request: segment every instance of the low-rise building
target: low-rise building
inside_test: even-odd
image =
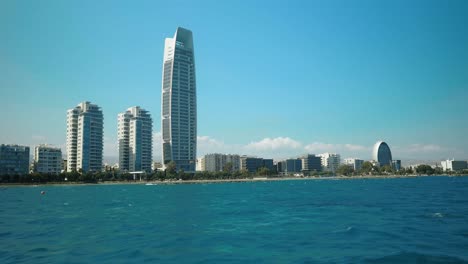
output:
[[[45,145],[40,145],[35,147],[34,164],[34,171],[40,173],[44,173],[59,174],[62,170],[62,153],[61,149]]]
[[[344,164],[348,165],[354,169],[355,171],[359,171],[361,169],[364,162],[364,160],[355,158],[346,158],[348,159],[344,159]]]
[[[395,171],[400,171],[401,169],[401,160],[392,160],[392,169]]]
[[[325,153],[317,155],[321,157],[321,160],[323,169],[327,171],[336,172],[340,164],[340,155],[335,153]]]
[[[293,174],[297,173],[302,172],[302,160],[298,158],[299,159],[288,159],[284,161],[284,165],[283,172],[286,174]]]
[[[266,159],[254,157],[243,156],[241,157],[240,158],[240,164],[241,170],[245,170],[251,173],[255,173],[259,169],[263,167],[264,167],[270,170],[270,171],[274,171],[273,163],[273,159]]]
[[[322,166],[321,157],[317,156],[313,154],[309,154],[301,158],[302,166],[302,170],[305,171],[322,171]]]
[[[441,165],[444,171],[458,171],[463,170],[468,168],[467,161],[460,161],[462,160],[457,161],[453,159],[451,160],[446,160],[441,162]]]
[[[29,173],[29,162],[30,156],[29,158],[30,149],[28,146],[12,145],[8,145],[2,144],[0,147],[0,175],[23,175]]]
[[[230,154],[211,153],[213,154],[208,154],[202,157],[200,161],[200,166],[199,166],[201,171],[206,171],[215,172],[222,171],[224,170],[226,165],[230,164],[231,168],[231,171],[239,171],[240,169],[240,156],[235,154],[234,155]]]

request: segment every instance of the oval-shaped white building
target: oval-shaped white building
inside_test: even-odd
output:
[[[383,142],[384,141],[379,141],[374,145],[373,152],[373,159],[378,162],[381,166],[389,165],[390,167],[392,164],[392,156],[391,151],[387,143]]]

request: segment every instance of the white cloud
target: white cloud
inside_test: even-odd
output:
[[[371,147],[368,147],[360,145],[348,144],[344,144],[344,147],[349,150],[352,151],[362,151],[371,150]]]
[[[439,152],[445,150],[445,149],[438,145],[430,144],[425,144],[427,145],[421,144],[412,144],[406,148],[406,152]]]
[[[268,150],[290,149],[298,149],[302,147],[301,143],[288,137],[279,137],[275,138],[265,138],[262,140],[256,142],[252,142],[247,145],[246,149],[263,151]]]
[[[310,144],[309,144],[304,147],[306,151],[311,152],[333,152],[337,151],[337,145],[333,144],[329,144],[320,142],[315,142]]]
[[[212,138],[208,136],[197,136],[197,142],[199,146],[204,147],[220,147],[224,146],[224,144],[223,142]]]

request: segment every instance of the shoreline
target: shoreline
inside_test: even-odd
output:
[[[315,177],[312,176],[308,177],[257,177],[241,179],[223,179],[201,180],[185,180],[147,181],[108,181],[92,183],[82,182],[60,182],[38,183],[0,183],[0,187],[27,187],[50,186],[70,186],[77,185],[75,186],[98,185],[167,185],[190,184],[205,184],[228,183],[260,182],[274,181],[315,180],[346,180],[369,179],[384,179],[407,178],[434,177],[432,176],[445,177],[466,177],[467,175],[367,175],[363,176],[343,176]]]

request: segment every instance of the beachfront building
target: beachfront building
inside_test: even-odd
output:
[[[241,170],[244,170],[253,173],[257,172],[257,170],[263,167],[264,167],[270,170],[270,171],[274,171],[273,163],[273,159],[266,159],[254,157],[243,156],[241,157],[240,158],[240,166]]]
[[[138,106],[134,106],[127,109],[125,112],[118,114],[118,137],[119,159],[119,169],[123,171],[130,172],[140,171],[151,172],[152,170],[152,118],[148,111]]]
[[[0,175],[23,175],[29,173],[29,159],[30,149],[28,146],[12,145],[8,145],[2,144],[0,147]]]
[[[392,164],[392,156],[391,151],[387,143],[386,143],[382,141],[378,141],[374,146],[373,151],[373,160],[376,161],[379,166],[383,166],[387,165],[391,166]]]
[[[103,162],[103,122],[104,120],[102,110],[98,105],[87,102],[82,102],[72,109],[68,109],[67,116],[67,172],[78,171],[86,172],[90,171],[101,171]]]
[[[296,159],[288,159],[282,162],[283,163],[282,168],[283,174],[287,174],[286,175],[290,174],[294,174],[302,172],[302,160],[298,158]]]
[[[172,161],[175,162],[177,170],[182,169],[187,172],[191,172],[195,171],[197,146],[197,115],[196,92],[195,63],[192,31],[179,27],[176,32],[173,38],[166,38],[164,53],[161,103],[162,107],[161,119],[162,135],[162,145],[163,163],[165,165]]]
[[[359,171],[362,167],[363,162],[364,164],[364,160],[355,158],[346,158],[348,159],[344,159],[344,164],[348,165],[354,169],[354,171]]]
[[[400,171],[401,169],[401,160],[392,160],[392,169],[395,171]]]
[[[322,168],[321,157],[317,156],[313,154],[310,154],[306,155],[301,158],[302,166],[302,171],[316,171],[318,172],[322,170]]]
[[[213,154],[208,154],[202,157],[200,161],[200,170],[203,171],[216,172],[223,171],[227,165],[230,165],[231,169],[231,171],[239,171],[240,169],[240,156],[238,155],[225,154],[215,153],[211,153]]]
[[[336,172],[340,164],[340,155],[335,153],[325,153],[317,155],[321,157],[321,161],[323,170],[327,171]]]
[[[447,160],[441,162],[441,165],[444,171],[458,171],[466,169],[468,169],[467,162],[467,161],[456,160],[452,159],[452,160],[447,159]]]
[[[59,174],[62,170],[62,152],[60,148],[58,148],[46,145],[40,145],[35,147],[34,156],[34,172],[43,173]]]

